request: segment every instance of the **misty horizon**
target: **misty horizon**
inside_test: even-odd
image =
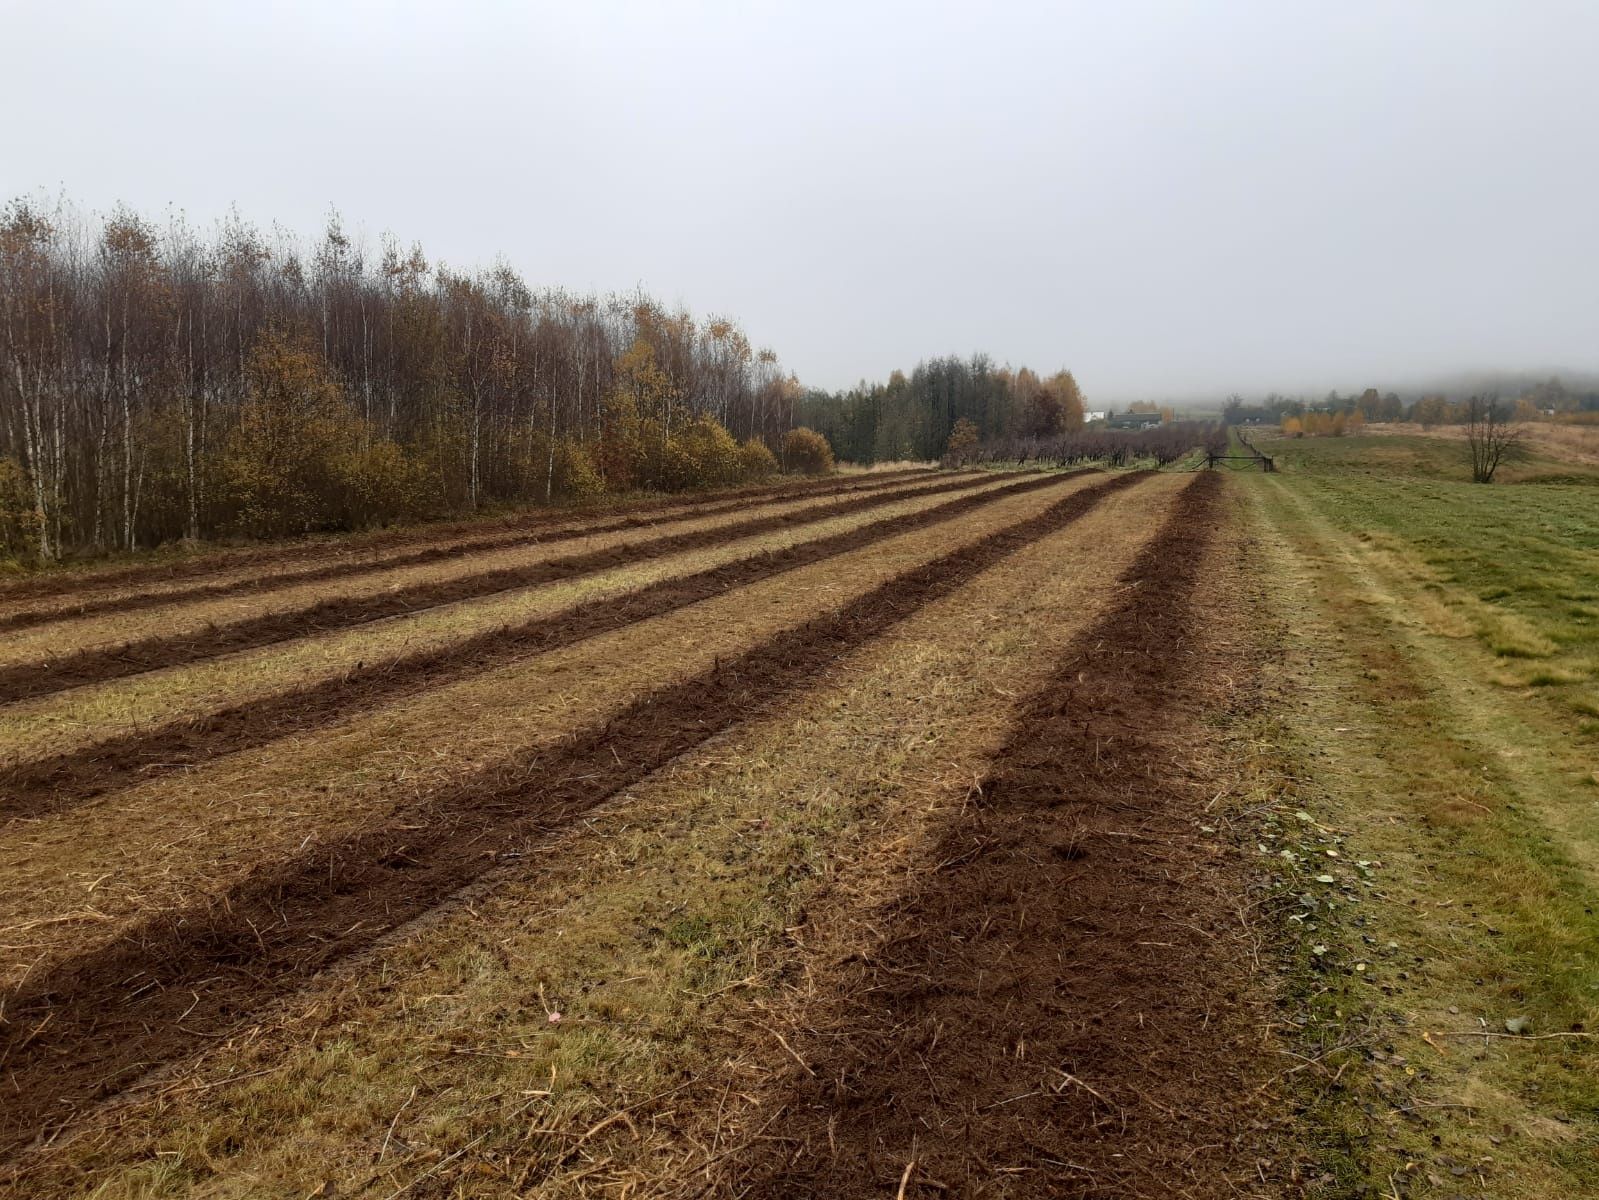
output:
[[[1269,5],[1007,6],[994,15],[903,5],[747,11],[719,5],[423,8],[282,6],[254,15],[184,4],[135,13],[104,4],[72,12],[27,2],[10,14],[18,43],[37,47],[0,84],[12,111],[32,114],[5,130],[0,185],[4,197],[63,193],[87,210],[130,209],[152,219],[174,207],[202,228],[236,205],[245,220],[315,238],[332,207],[352,232],[389,231],[457,268],[507,262],[534,286],[621,293],[641,287],[698,315],[728,314],[809,386],[837,391],[951,352],[1042,371],[1070,368],[1097,405],[1156,398],[1194,404],[1227,396],[1422,389],[1439,379],[1474,375],[1581,376],[1597,369],[1599,251],[1586,201],[1599,177],[1583,67],[1599,40],[1599,10],[1576,4],[1359,4],[1321,13]]]

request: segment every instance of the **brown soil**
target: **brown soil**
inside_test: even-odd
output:
[[[70,1119],[79,1107],[123,1088],[147,1071],[243,1026],[261,1006],[430,908],[493,867],[515,860],[538,840],[713,735],[760,714],[802,688],[835,657],[868,641],[1019,549],[1074,522],[1107,495],[1140,481],[1129,473],[1071,493],[1033,517],[895,577],[871,591],[698,676],[646,695],[609,721],[557,747],[543,747],[404,807],[382,826],[309,843],[289,861],[265,862],[237,887],[135,927],[108,945],[40,972],[8,999],[0,1047],[8,1094],[0,1116],[0,1143],[12,1149]]]
[[[401,546],[483,534],[495,528],[515,532],[573,520],[574,510],[558,508],[516,513],[505,517],[431,524],[351,537],[316,538],[275,545],[207,552],[173,561],[145,561],[122,567],[51,571],[0,585],[0,603],[67,595],[90,589],[133,587],[183,580],[231,570],[266,569]],[[684,498],[654,498],[610,506],[590,518],[601,522],[624,514],[690,510],[737,500],[771,502],[875,488],[907,476],[932,475],[928,468],[909,468],[838,479],[817,479],[715,491]]]
[[[807,973],[809,993],[784,1022],[790,1055],[762,1054],[763,1078],[733,1083],[765,1092],[745,1121],[746,1147],[715,1167],[715,1192],[757,1197],[1187,1197],[1237,1195],[1259,1187],[1252,1143],[1264,1121],[1258,1032],[1238,914],[1242,866],[1203,837],[1205,713],[1219,698],[1202,634],[1219,614],[1196,599],[1220,523],[1219,477],[1207,472],[1184,490],[1165,525],[1123,577],[1128,596],[1075,640],[1052,683],[1030,701],[985,779],[950,817],[924,867],[883,911],[839,917],[861,932],[848,956]],[[750,1035],[770,1047],[770,1031]]]
[[[385,556],[346,558],[295,572],[259,572],[246,578],[199,584],[179,589],[122,591],[51,606],[0,613],[0,630],[29,628],[53,622],[115,612],[127,612],[182,603],[253,594],[310,583],[349,578],[466,557],[483,552],[508,549],[523,544],[548,544],[609,533],[705,518],[749,509],[751,504],[815,498],[842,493],[857,495],[914,490],[921,480],[906,481],[898,476],[866,482],[802,488],[794,496],[780,491],[715,496],[721,503],[698,502],[687,505],[663,505],[628,516],[583,519],[563,524],[541,522],[530,532],[527,526],[483,536],[449,539],[418,549]]]
[[[235,705],[189,720],[177,721],[102,741],[93,746],[0,769],[0,819],[32,818],[59,811],[107,792],[195,766],[226,754],[252,748],[524,657],[545,653],[892,537],[948,521],[1003,498],[1041,489],[1085,472],[1033,476],[1008,485],[829,536],[651,584],[634,591],[547,616],[485,632],[444,647],[416,652],[288,691]]]
[[[779,530],[798,527],[890,503],[882,493],[867,495],[634,543],[538,561],[529,565],[463,574],[369,595],[333,597],[309,606],[275,612],[216,627],[201,636],[153,636],[113,647],[66,654],[43,662],[20,663],[0,669],[0,704],[190,663],[241,651],[512,590],[542,585]],[[974,474],[913,492],[918,497],[979,488],[994,482],[993,474]]]

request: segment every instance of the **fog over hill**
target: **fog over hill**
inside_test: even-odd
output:
[[[603,294],[644,288],[698,312],[731,313],[810,385],[832,391],[951,350],[1048,371],[1069,367],[1096,402],[1419,385],[1473,363],[1597,366],[1599,246],[1592,211],[1599,175],[1591,78],[1599,5],[1564,2],[1145,3],[774,5],[324,5],[56,5],[7,4],[6,31],[17,48],[0,80],[7,111],[28,114],[0,133],[0,198],[60,188],[93,211],[184,209],[199,228],[231,210],[315,231],[333,206],[374,233],[395,229],[461,269],[505,259],[535,284]]]
[[[1385,377],[1379,374],[1313,381],[1293,386],[1273,385],[1263,389],[1242,387],[1220,391],[1139,397],[1189,413],[1217,412],[1231,395],[1239,395],[1248,403],[1257,403],[1271,395],[1295,398],[1312,404],[1322,401],[1333,391],[1342,397],[1354,397],[1371,387],[1383,394],[1394,393],[1408,404],[1427,395],[1441,395],[1454,401],[1475,395],[1494,395],[1508,399],[1526,395],[1553,382],[1573,396],[1599,395],[1599,370],[1553,367],[1538,369],[1468,369],[1424,375]],[[1085,395],[1093,407],[1126,408],[1127,401],[1097,403],[1094,394],[1085,386]]]

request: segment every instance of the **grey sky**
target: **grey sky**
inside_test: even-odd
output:
[[[936,353],[986,350],[1002,362],[1074,369],[1091,401],[1243,390],[1344,390],[1470,367],[1599,367],[1599,3],[1574,0],[1026,4],[710,3],[76,3],[71,0],[0,0],[6,67],[0,75],[0,193],[59,190],[95,210],[123,201],[152,217],[174,204],[206,223],[236,202],[246,218],[315,233],[333,204],[354,228],[391,231],[462,267],[502,255],[534,283],[606,290],[642,284],[664,299],[734,316],[808,383],[836,388]]]

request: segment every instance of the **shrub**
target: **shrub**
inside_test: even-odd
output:
[[[235,527],[256,536],[296,533],[338,521],[340,459],[356,447],[361,431],[325,361],[313,345],[270,333],[256,342],[247,365],[249,392],[221,455],[221,487]]]
[[[31,561],[39,554],[42,522],[31,492],[27,475],[19,463],[10,458],[0,458],[0,560]]]
[[[961,417],[955,422],[946,445],[945,458],[954,464],[964,460],[966,456],[978,446],[980,439],[978,427],[969,418]]]
[[[701,416],[678,428],[668,439],[661,487],[676,491],[713,487],[736,482],[741,476],[740,448],[729,432],[712,418]]]
[[[355,529],[394,520],[414,519],[433,514],[436,500],[426,466],[408,456],[401,446],[387,438],[369,438],[334,458],[333,475],[338,493],[338,511],[332,514],[341,527]]]
[[[568,499],[581,500],[602,494],[607,488],[593,457],[585,446],[569,438],[561,438],[556,445],[554,487],[557,494]]]
[[[757,482],[779,473],[780,467],[776,457],[765,443],[757,438],[751,438],[739,448],[740,476],[743,480]]]
[[[785,470],[810,475],[830,474],[834,467],[834,456],[830,445],[822,435],[808,428],[800,427],[790,431],[785,435],[782,446],[782,460]]]
[[[616,392],[608,399],[594,460],[605,487],[612,492],[626,492],[648,485],[645,477],[645,448],[646,432],[635,402],[625,392]]]
[[[552,446],[548,433],[539,431],[523,437],[522,444],[514,454],[507,455],[507,460],[515,474],[514,486],[505,491],[504,497],[516,501],[583,500],[605,492],[608,488],[596,460],[602,446],[585,444],[569,436],[558,436]]]

